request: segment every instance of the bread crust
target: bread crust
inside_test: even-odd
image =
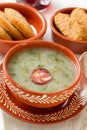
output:
[[[8,33],[4,30],[5,29],[0,26],[0,39],[7,40],[12,40],[12,39]]]
[[[87,23],[86,25],[87,21],[87,14],[84,9],[80,8],[77,8],[72,11],[70,16],[74,19],[77,20],[87,31]],[[87,33],[87,32],[86,31],[86,33]]]
[[[54,18],[54,22],[57,28],[63,35],[74,40],[87,40],[87,24],[86,26],[87,20],[87,15],[86,13],[83,9],[77,8],[75,9],[71,12],[71,14],[60,13],[56,14]]]
[[[67,14],[62,13],[58,13],[54,18],[54,22],[56,26],[60,31],[61,32],[62,32],[66,37],[70,26],[70,16]]]
[[[2,26],[9,34],[14,40],[21,40],[26,38],[12,25],[7,18],[4,12],[2,11],[0,11],[0,26]]]
[[[34,36],[35,36],[34,32],[30,25],[27,21],[23,15],[16,10],[11,8],[5,8],[4,11],[6,16],[11,23],[12,24],[23,34],[26,38],[30,38]]]

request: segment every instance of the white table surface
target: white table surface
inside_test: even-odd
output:
[[[7,113],[0,109],[0,130],[87,130],[87,105],[80,113],[71,119],[68,120],[63,122],[54,124],[46,125],[37,125],[24,122],[13,117],[7,114]],[[44,10],[43,14],[45,17],[47,21],[47,30],[46,34],[45,34],[43,39],[45,40],[49,40],[52,41],[51,37],[50,22],[50,18],[53,13],[57,10],[61,8],[68,7],[82,7],[87,8],[87,0],[52,0],[51,6],[45,11]],[[15,0],[0,0],[0,2],[15,2]],[[3,55],[0,55],[0,60],[2,60]]]

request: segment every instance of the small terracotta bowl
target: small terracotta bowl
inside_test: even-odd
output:
[[[9,50],[5,56],[3,62],[3,70],[5,82],[7,85],[12,94],[19,100],[24,103],[31,106],[41,108],[45,108],[52,107],[58,105],[62,103],[70,97],[74,92],[77,88],[81,77],[81,70],[79,61],[72,51],[71,51],[65,47],[61,45],[57,44],[56,43],[42,40],[33,40],[31,41],[27,41],[29,42],[19,44]],[[38,92],[31,90],[25,88],[21,86],[13,80],[8,72],[7,66],[9,62],[9,61],[12,57],[12,56],[21,51],[24,50],[30,49],[31,48],[44,48],[56,50],[56,51],[61,52],[71,60],[71,62],[73,62],[75,67],[76,75],[75,79],[71,85],[65,89],[60,91],[54,92]]]
[[[71,13],[74,8],[75,10],[75,7],[71,7],[69,8],[64,8],[56,11],[52,16],[50,20],[51,27],[52,33],[52,37],[53,41],[57,42],[57,43],[61,44],[70,49],[75,53],[80,54],[87,50],[87,40],[81,41],[83,40],[75,40],[65,37],[56,27],[54,23],[54,19],[55,15],[56,15],[61,12],[62,13],[70,14]],[[83,10],[87,11],[86,9]]]
[[[23,42],[23,44],[26,40],[27,41],[38,39],[41,39],[44,35],[46,31],[47,27],[47,24],[45,19],[41,13],[39,11],[32,7],[28,5],[28,6],[24,4],[16,3],[1,3],[0,6],[0,10],[4,10],[4,8],[12,8],[18,11],[26,18],[29,23],[29,24],[33,26],[36,33],[36,35],[34,37],[22,40],[14,40],[12,41],[8,40],[4,40],[0,39],[0,53],[5,53],[12,47],[13,47],[18,44]]]

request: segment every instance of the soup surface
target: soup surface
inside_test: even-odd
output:
[[[22,86],[30,90],[41,92],[54,92],[65,89],[67,87],[75,80],[76,74],[75,67],[73,63],[71,62],[69,58],[68,58],[63,54],[59,52],[57,52],[53,50],[42,48],[32,48],[34,49],[29,49],[22,51],[21,52],[14,55],[10,60],[7,66],[8,70],[8,71],[10,75],[13,79],[15,81]],[[47,70],[45,71],[49,73],[47,74],[51,76],[49,82],[48,82],[44,84],[38,84],[32,81],[31,76],[32,78],[32,72],[37,69],[41,69],[40,70],[46,69]]]

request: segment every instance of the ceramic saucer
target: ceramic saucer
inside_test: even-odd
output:
[[[75,116],[78,113],[85,107],[87,100],[87,82],[83,74],[80,82],[78,86],[78,90],[67,100],[63,103],[57,106],[49,108],[37,108],[29,106],[26,105],[22,103],[15,98],[14,97],[9,90],[4,81],[3,75],[3,71],[1,66],[0,69],[0,106],[3,110],[16,118],[30,123],[45,124],[58,122],[63,121],[70,118]]]

